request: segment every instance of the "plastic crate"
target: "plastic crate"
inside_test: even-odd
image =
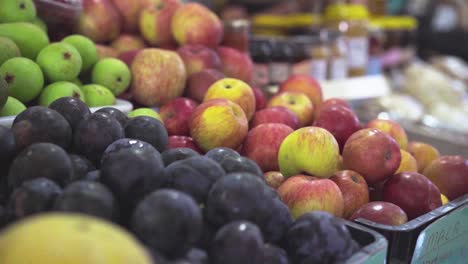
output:
[[[431,243],[427,234],[439,232],[444,228],[454,228],[450,226],[444,226],[434,223],[438,220],[451,224],[457,222],[451,219],[456,217],[457,209],[468,207],[468,194],[467,194],[440,207],[426,214],[414,219],[403,225],[397,226],[393,226],[378,224],[374,222],[363,219],[356,219],[355,222],[377,231],[385,237],[388,241],[388,248],[387,259],[388,263],[396,264],[403,263],[442,263],[440,262],[422,262],[418,260],[413,261],[413,255],[418,243],[417,251],[415,255],[416,259],[420,259],[421,251],[433,250],[427,248]],[[466,243],[464,244],[466,255],[468,248],[468,231],[464,233]],[[457,229],[461,230],[468,230],[468,222],[460,223],[461,227]],[[468,263],[468,259],[465,261],[456,263]],[[466,215],[468,209],[463,211]]]
[[[370,229],[362,226],[353,222],[345,221],[345,223],[353,238],[357,242],[362,246],[361,250],[357,252],[349,259],[344,263],[349,264],[360,264],[381,263],[385,263],[385,259],[387,254],[387,250],[388,244],[385,238],[377,232]]]

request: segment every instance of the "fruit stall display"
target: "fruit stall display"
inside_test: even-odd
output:
[[[322,89],[315,79],[302,75],[292,75],[279,85],[278,92],[268,99],[263,90],[252,86],[253,62],[248,53],[223,40],[223,24],[217,15],[202,5],[174,0],[154,1],[84,0],[81,14],[71,29],[44,16],[45,24],[36,16],[47,11],[43,5],[54,1],[0,0],[0,117],[14,119],[10,127],[0,125],[0,223],[3,227],[0,237],[0,263],[228,263],[348,263],[383,262],[387,256],[387,241],[379,234],[365,227],[365,220],[388,227],[403,227],[409,223],[438,221],[468,201],[468,161],[460,156],[443,156],[432,145],[409,140],[404,129],[394,121],[377,118],[363,124],[348,101],[337,98],[324,98]],[[129,99],[136,109],[119,109],[119,103]],[[56,1],[56,8],[64,8],[63,4],[77,1]],[[467,228],[462,224],[457,233]]]

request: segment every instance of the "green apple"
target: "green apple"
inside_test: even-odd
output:
[[[14,116],[17,115],[26,109],[26,106],[21,102],[13,97],[8,97],[6,103],[2,109],[0,109],[0,117]]]
[[[324,129],[317,127],[304,127],[292,133],[285,138],[281,144],[278,155],[278,160],[281,173],[286,177],[302,174],[306,174],[321,178],[330,178],[334,173],[340,169],[340,156],[338,143],[331,133]]]
[[[14,97],[24,103],[31,101],[39,95],[44,85],[44,76],[39,66],[33,61],[27,58],[17,57],[7,61],[0,66],[0,78],[2,78],[8,83],[10,96]]]
[[[0,78],[0,109],[2,109],[6,102],[8,97],[8,85],[6,81],[2,78]]]
[[[109,106],[115,104],[116,99],[112,92],[110,90],[103,86],[98,84],[90,84],[82,86],[82,90],[84,94],[85,98],[85,101],[89,107]]]
[[[29,21],[33,19],[36,15],[36,8],[32,0],[0,0],[0,23],[23,22]]]
[[[69,81],[75,84],[76,85],[81,88],[81,87],[83,84],[83,82],[78,78],[74,78],[76,79]]]
[[[81,56],[82,60],[82,71],[86,71],[90,69],[98,60],[98,56],[96,46],[94,42],[90,39],[84,36],[80,35],[70,35],[61,41],[73,45],[77,49]]]
[[[160,116],[155,110],[148,108],[138,108],[128,113],[128,117],[133,118],[139,116],[146,116],[151,117],[157,119],[162,122],[163,122],[161,117]]]
[[[48,29],[46,24],[43,20],[38,17],[36,17],[34,18],[29,22],[37,26],[46,33],[48,32]]]
[[[21,55],[20,51],[18,47],[11,39],[4,37],[0,37],[0,50],[3,52],[0,52],[0,66],[6,61],[12,58],[16,57],[20,57]]]
[[[77,49],[73,46],[63,42],[58,43],[54,43],[47,46],[41,50],[37,57],[37,62],[40,66],[48,80],[52,82],[65,81],[69,81],[75,79],[79,74],[81,70],[82,64],[82,59],[80,54]]]
[[[85,101],[84,95],[80,88],[75,84],[71,82],[55,82],[45,87],[42,92],[39,98],[39,104],[43,106],[49,106],[53,102],[58,99],[64,97],[73,97],[78,98],[82,101]]]
[[[106,58],[98,61],[94,67],[92,73],[92,82],[98,84],[105,86],[113,92],[113,94],[117,96],[123,92],[129,87],[131,79],[131,73],[128,67],[125,63],[120,60],[113,58]]]

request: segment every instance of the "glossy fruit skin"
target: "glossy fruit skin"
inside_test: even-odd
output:
[[[230,173],[243,172],[250,173],[262,179],[263,179],[263,173],[260,167],[252,160],[248,158],[244,157],[231,157],[224,159],[220,164],[226,173]]]
[[[163,159],[164,164],[166,167],[175,162],[180,160],[184,160],[192,157],[199,156],[200,156],[200,154],[192,149],[188,148],[176,148],[172,149],[168,149],[161,153],[162,161]]]
[[[67,185],[72,182],[83,179],[86,175],[87,173],[96,169],[95,167],[90,161],[83,157],[75,154],[69,154],[69,157],[72,163],[73,168],[73,172],[72,176],[68,182],[66,182],[66,186]]]
[[[154,147],[160,152],[162,152],[167,149],[169,142],[168,134],[165,128],[163,123],[156,119],[149,117],[142,116],[138,116],[129,120],[125,127],[125,137],[130,138],[141,140],[146,142],[150,144]]]
[[[260,229],[253,223],[246,221],[234,221],[223,226],[216,234],[213,241],[213,247],[210,253],[211,260],[213,264],[226,264],[249,263],[262,263],[263,257],[262,251],[263,247],[263,238]]]
[[[468,160],[461,156],[441,156],[430,163],[425,169],[423,174],[431,180],[448,199],[452,200],[460,197],[468,193]]]
[[[102,108],[95,112],[101,112],[106,113],[110,115],[116,119],[121,125],[123,127],[125,127],[126,124],[129,119],[127,115],[126,115],[121,111],[120,110],[113,107],[106,107]]]
[[[82,101],[76,98],[72,97],[65,97],[57,100],[52,103],[48,108],[55,110],[60,114],[67,120],[71,127],[74,132],[81,121],[91,115],[91,112],[88,106]]]
[[[205,154],[205,156],[210,158],[221,164],[225,159],[230,158],[236,158],[241,157],[239,153],[236,151],[230,148],[223,147],[220,147],[212,149]]]
[[[0,146],[2,146],[0,149],[0,169],[0,173],[5,173],[7,172],[12,160],[16,154],[16,146],[15,139],[14,135],[11,130],[3,126],[0,126]]]
[[[287,254],[285,250],[274,245],[270,244],[265,244],[263,250],[264,258],[263,263],[276,264],[289,264],[289,262]]]
[[[190,196],[184,193],[175,190],[167,189],[162,189],[151,193],[138,204],[133,214],[131,224],[131,228],[139,238],[145,242],[151,249],[160,251],[169,256],[179,256],[185,254],[195,243],[199,238],[201,234],[202,222],[203,220],[200,208]]]
[[[61,147],[66,149],[70,146],[72,135],[71,127],[64,117],[60,115],[57,111],[41,106],[34,106],[29,108],[17,115],[13,123],[12,130],[15,136],[16,144],[18,150],[21,150],[34,143],[43,142],[48,142],[56,144]]]
[[[391,203],[385,202],[379,201],[381,202],[371,202],[362,206],[362,207],[355,211],[350,220],[361,218],[377,223],[385,225],[398,226],[403,224],[407,222],[408,220],[406,213],[402,209],[396,205]]]
[[[368,186],[365,180],[362,176],[357,173],[353,171],[346,170],[344,171],[340,171],[336,173],[329,179],[336,183],[340,189],[343,195],[344,203],[344,209],[343,218],[347,219],[358,209],[365,204],[369,203],[369,193]]]

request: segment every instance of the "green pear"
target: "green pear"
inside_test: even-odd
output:
[[[89,107],[109,106],[115,104],[116,99],[112,92],[110,90],[103,86],[98,84],[90,84],[82,86],[82,90],[84,94],[85,98],[85,101]]]
[[[162,123],[162,120],[160,116],[157,112],[152,109],[148,108],[138,108],[128,113],[127,115],[129,118],[133,118],[139,116],[146,116],[154,118],[160,120]]]
[[[41,19],[38,17],[36,17],[34,18],[29,22],[37,26],[47,34],[48,30],[47,24]]]
[[[14,116],[17,115],[26,109],[26,106],[18,100],[13,97],[8,97],[6,103],[2,109],[0,109],[0,117]]]
[[[5,37],[0,37],[0,50],[3,52],[0,52],[0,66],[6,61],[14,57],[20,57],[21,55],[20,51],[16,44],[10,39]]]
[[[113,92],[113,94],[117,96],[123,92],[129,87],[131,79],[131,74],[130,70],[126,64],[119,59],[111,58],[106,58],[98,61],[94,67],[92,73],[92,82],[98,84],[105,86]]]
[[[8,85],[6,81],[2,78],[0,78],[0,109],[2,109],[6,102],[8,97]]]
[[[33,61],[27,58],[17,57],[7,61],[0,66],[0,78],[2,78],[8,83],[9,89],[9,96],[14,97],[24,103],[30,102],[39,95],[44,85],[44,79],[43,74],[39,66]]]
[[[73,45],[79,52],[81,56],[82,60],[82,71],[87,71],[97,62],[98,58],[97,50],[94,42],[90,39],[84,36],[80,35],[72,35],[63,39],[62,42],[64,42]]]
[[[6,37],[14,41],[20,50],[22,56],[26,57],[30,59],[35,60],[40,51],[49,44],[49,39],[46,33],[37,26],[33,24],[29,23],[21,22],[16,23],[10,23],[0,24],[0,36]]]
[[[0,23],[23,22],[32,20],[36,15],[36,8],[32,0],[0,0]]]
[[[51,44],[44,48],[39,54],[36,61],[38,63],[48,80],[52,82],[65,81],[69,81],[73,80],[78,77],[81,70],[82,65],[82,61],[81,56],[77,49],[73,46],[63,42]]]
[[[42,92],[39,98],[39,104],[42,106],[49,106],[53,102],[58,99],[64,97],[73,97],[78,98],[82,101],[85,101],[84,95],[80,88],[75,84],[71,82],[55,82],[45,87]]]

